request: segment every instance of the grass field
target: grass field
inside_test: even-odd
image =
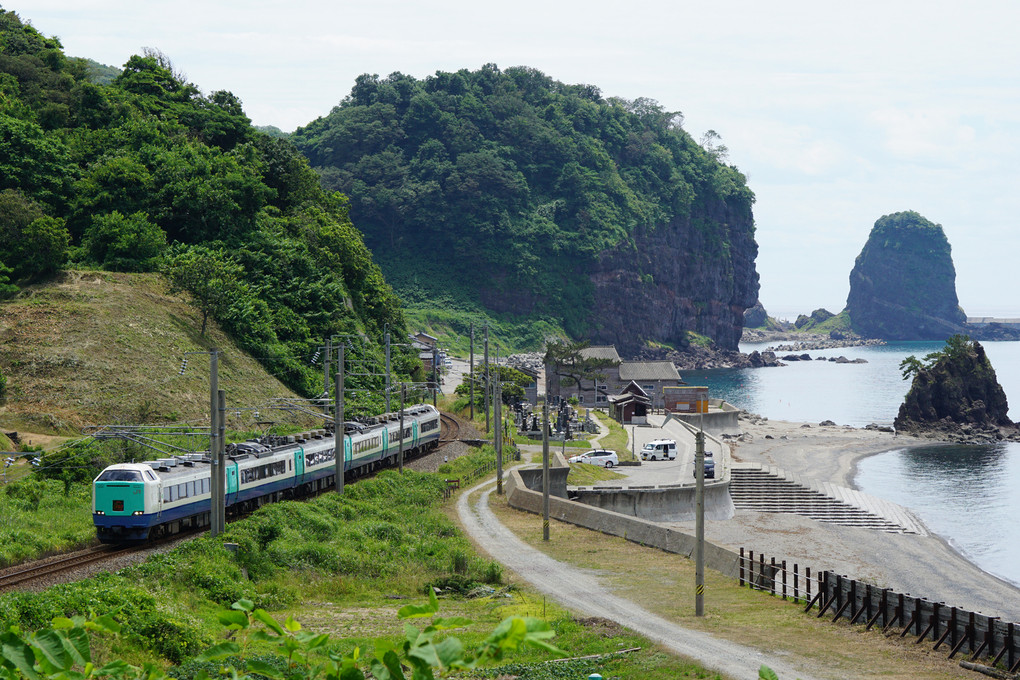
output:
[[[652,612],[685,626],[758,648],[788,660],[800,657],[829,671],[834,678],[879,677],[892,680],[928,680],[974,677],[941,651],[933,652],[930,645],[915,646],[912,639],[901,640],[896,634],[888,638],[877,629],[865,633],[863,626],[849,626],[844,618],[835,623],[803,613],[803,607],[766,594],[740,587],[736,580],[707,569],[704,618],[694,615],[694,566],[691,560],[622,539],[553,520],[548,543],[542,540],[541,517],[508,507],[505,497],[490,496],[490,504],[500,520],[522,540],[567,565],[596,571],[617,594],[629,598]]]

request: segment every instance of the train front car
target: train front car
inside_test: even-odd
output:
[[[154,515],[149,510],[157,505],[159,494],[159,480],[150,466],[141,464],[117,464],[104,469],[93,482],[93,517],[98,539],[103,543],[119,543],[147,540]]]

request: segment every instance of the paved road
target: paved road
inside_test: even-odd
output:
[[[488,498],[493,489],[482,489],[495,483],[489,480],[462,494],[457,505],[459,516],[467,532],[489,555],[540,591],[553,598],[566,608],[581,615],[602,617],[619,623],[706,667],[738,679],[758,678],[758,668],[765,663],[785,679],[815,680],[816,677],[777,658],[770,658],[758,650],[712,636],[703,632],[687,629],[654,614],[603,587],[597,573],[557,561],[526,544],[501,524],[488,506]]]

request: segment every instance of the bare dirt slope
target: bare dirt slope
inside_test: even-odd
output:
[[[123,274],[93,271],[67,271],[57,280],[25,289],[17,297],[0,303],[0,367],[7,378],[7,398],[0,406],[0,430],[42,434],[75,434],[84,426],[111,423],[155,423],[169,421],[208,420],[209,396],[209,362],[206,354],[190,355],[186,372],[178,375],[184,354],[220,347],[219,372],[220,388],[226,390],[229,409],[263,404],[271,397],[295,395],[243,353],[211,322],[204,337],[199,334],[201,320],[196,310],[183,299],[166,295],[162,277],[150,274]]]

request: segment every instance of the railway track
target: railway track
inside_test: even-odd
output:
[[[63,574],[73,573],[85,566],[155,546],[165,541],[159,541],[130,546],[102,545],[71,553],[36,561],[19,564],[0,570],[0,593],[28,588],[35,583],[48,583]],[[460,439],[461,424],[453,417],[441,413],[440,447]],[[200,531],[177,534],[165,540],[174,540],[184,537],[189,533],[202,533]]]
[[[137,546],[127,547],[104,545],[53,558],[19,564],[4,570],[0,571],[0,592],[12,589],[21,589],[35,581],[49,580],[58,575],[69,572],[73,572],[84,566],[138,550]]]
[[[460,423],[454,418],[441,412],[440,416],[441,420],[440,443],[441,446],[447,443],[458,440],[460,436]]]

